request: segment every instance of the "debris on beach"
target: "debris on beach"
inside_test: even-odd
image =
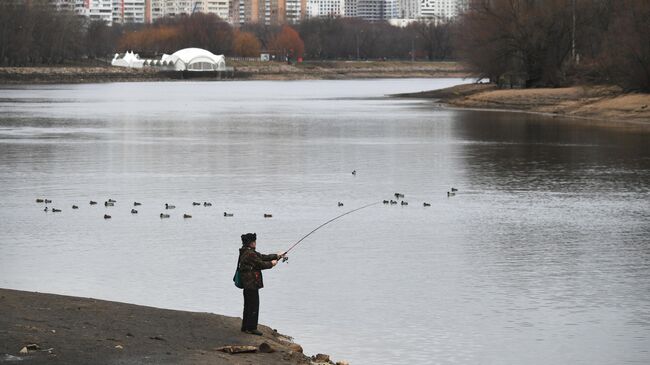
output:
[[[258,348],[254,346],[238,345],[230,345],[226,346],[223,346],[215,349],[216,351],[220,351],[231,354],[244,353],[252,353],[257,352]]]

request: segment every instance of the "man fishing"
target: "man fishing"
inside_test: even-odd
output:
[[[244,310],[241,331],[247,333],[262,336],[261,332],[257,330],[259,309],[259,289],[263,288],[263,282],[261,270],[270,269],[276,265],[280,259],[288,260],[286,255],[307,237],[326,225],[348,214],[382,203],[383,202],[379,201],[349,211],[329,220],[315,228],[295,243],[287,250],[276,254],[266,255],[262,255],[255,250],[256,246],[256,233],[248,233],[241,236],[242,242],[242,247],[240,252],[237,271],[233,280],[236,286],[243,289],[244,301]]]
[[[256,233],[247,233],[241,236],[242,244],[240,251],[238,266],[243,288],[244,306],[243,317],[241,331],[247,333],[260,336],[263,334],[257,329],[259,310],[259,289],[263,288],[263,279],[261,270],[270,269],[275,266],[284,254],[280,252],[276,254],[264,255],[256,251]]]

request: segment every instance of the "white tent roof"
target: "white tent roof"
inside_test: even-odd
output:
[[[216,55],[204,49],[196,48],[186,48],[181,50],[180,50],[171,55],[163,55],[161,61],[166,61],[175,64],[177,70],[182,70],[189,69],[192,64],[201,62],[202,63],[214,64],[216,69],[220,69],[225,68],[225,59],[223,55]]]

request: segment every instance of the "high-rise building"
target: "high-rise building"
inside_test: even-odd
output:
[[[151,21],[167,16],[171,17],[183,15],[190,15],[194,13],[210,13],[215,14],[224,20],[228,21],[229,17],[230,5],[232,0],[147,0],[151,2],[149,6]]]
[[[357,15],[357,0],[344,0],[344,16],[349,17],[356,17]]]
[[[345,11],[345,4],[344,0],[308,0],[307,5],[307,17],[339,17],[344,15]]]
[[[112,26],[113,14],[113,7],[112,0],[82,0],[76,3],[75,2],[76,10],[79,14],[84,15],[94,21],[103,21]]]
[[[300,23],[301,20],[305,18],[307,10],[307,0],[286,0],[286,22],[290,24],[295,24]]]
[[[392,19],[398,17],[398,0],[357,0],[357,12],[356,16],[369,21],[378,21]]]
[[[305,16],[306,6],[306,0],[234,0],[231,4],[231,8],[230,15],[232,24],[239,25],[246,23],[259,23],[269,25],[274,24],[297,23]]]
[[[468,2],[467,0],[422,0],[421,5],[421,17],[431,19],[435,21],[448,21],[456,17],[467,8]]]
[[[421,9],[420,5],[422,0],[398,0],[398,18],[403,19],[415,19],[420,18],[421,14]]]
[[[204,13],[208,13],[215,14],[220,18],[227,21],[229,18],[229,8],[230,0],[204,0],[199,3],[199,6],[194,11],[199,11]]]
[[[113,0],[113,11],[112,18],[114,23],[143,23],[148,22],[150,18],[147,15],[147,10],[150,6],[150,0]]]
[[[75,9],[76,4],[77,0],[49,0],[49,3],[55,7],[57,11],[74,11]]]

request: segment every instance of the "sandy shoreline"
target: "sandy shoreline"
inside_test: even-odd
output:
[[[188,78],[199,81],[236,80],[326,80],[376,78],[425,78],[448,77],[470,77],[461,65],[455,62],[419,62],[397,61],[330,61],[308,62],[297,65],[289,65],[279,62],[232,61],[228,65],[234,67],[234,72],[200,74],[169,71],[161,72],[151,69],[131,69],[108,66],[81,66],[43,67],[0,67],[0,84],[10,85],[31,84],[126,82],[182,80]]]
[[[57,364],[209,364],[308,364],[314,361],[302,353],[302,349],[289,338],[265,326],[260,326],[263,337],[240,332],[241,319],[214,314],[168,310],[93,299],[4,289],[0,290],[0,363]],[[224,346],[254,346],[258,349],[263,342],[270,346],[275,352],[269,353],[264,352],[229,354],[215,349]],[[31,344],[38,345],[30,350],[21,350]]]
[[[423,98],[436,100],[446,107],[467,109],[508,111],[533,113],[574,118],[577,123],[620,128],[636,131],[650,131],[650,94],[636,93],[624,93],[619,88],[612,86],[578,86],[562,88],[520,89],[502,90],[491,84],[467,84],[444,89],[395,95],[396,97]]]

